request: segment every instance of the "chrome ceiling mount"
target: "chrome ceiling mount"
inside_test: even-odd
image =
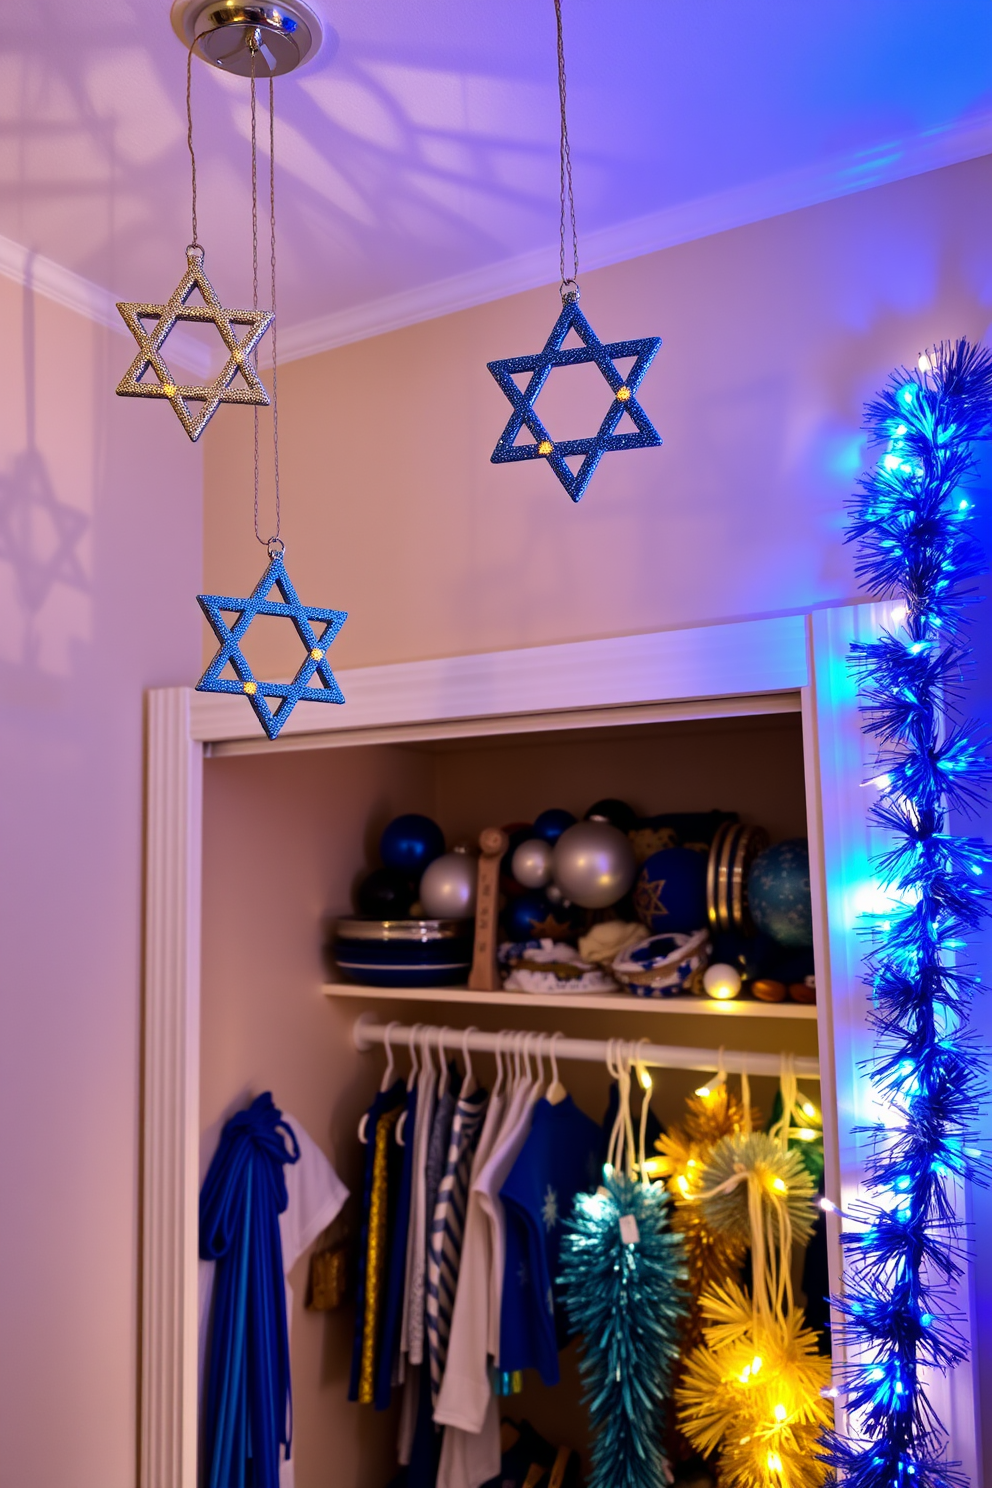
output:
[[[330,28],[324,28],[314,10],[302,0],[283,0],[277,4],[262,0],[257,3],[237,3],[233,0],[175,0],[171,14],[173,29],[187,47],[192,46],[196,55],[223,71],[247,77],[251,70],[252,39],[257,50],[256,75],[261,78],[289,73],[314,57],[323,42],[326,50],[329,42],[336,50],[337,36]]]

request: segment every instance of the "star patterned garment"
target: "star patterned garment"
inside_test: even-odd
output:
[[[558,1350],[567,1340],[567,1325],[557,1301],[556,1287],[563,1222],[570,1215],[577,1193],[595,1190],[599,1179],[600,1128],[568,1098],[554,1105],[543,1099],[535,1105],[530,1133],[500,1192],[506,1215],[506,1251],[501,1313],[499,1369],[509,1372],[535,1367],[546,1385],[559,1383]]]
[[[544,457],[573,501],[579,502],[602,456],[608,452],[658,446],[663,442],[635,395],[660,346],[661,338],[653,337],[603,344],[578,306],[576,294],[565,298],[562,311],[543,350],[533,355],[514,357],[488,363],[488,368],[514,409],[490,459],[494,464]],[[553,369],[592,362],[598,367],[613,396],[597,433],[590,437],[561,441],[556,445],[535,409],[536,401]],[[615,361],[634,358],[626,379],[617,368]],[[615,432],[626,414],[635,427],[629,432]],[[583,344],[566,348],[562,345],[573,330]],[[576,473],[567,465],[567,457],[584,456]],[[525,389],[518,386],[515,377],[526,372],[531,374]],[[516,443],[525,426],[533,437],[532,442]]]

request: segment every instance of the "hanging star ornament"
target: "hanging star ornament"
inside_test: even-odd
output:
[[[514,409],[491,457],[493,464],[540,458],[546,459],[574,503],[580,500],[604,453],[657,446],[663,442],[635,395],[662,342],[657,336],[612,343],[602,343],[579,308],[577,292],[564,296],[562,313],[541,353],[493,361],[487,366]],[[613,393],[613,400],[595,436],[554,442],[534,407],[552,369],[595,362]],[[627,377],[622,376],[615,364],[616,359],[635,358]],[[636,427],[634,432],[615,433],[625,412]],[[573,329],[583,345],[563,349],[565,340]],[[574,473],[567,463],[567,457],[583,455],[581,466]],[[524,425],[533,437],[533,443],[516,444]],[[521,389],[514,378],[523,372],[532,374],[525,388]]]
[[[203,268],[203,250],[197,244],[187,247],[188,270],[166,305],[119,302],[117,307],[139,346],[139,352],[115,391],[121,396],[168,398],[192,442],[196,441],[222,402],[267,406],[270,402],[251,355],[273,320],[272,311],[223,308]],[[162,354],[163,345],[178,322],[214,323],[227,349],[229,357],[213,381],[199,386],[180,384],[172,374]],[[192,305],[186,303],[198,289],[204,304]],[[141,381],[149,369],[155,372],[157,381]],[[234,327],[248,328],[240,339]],[[144,321],[155,320],[154,327],[146,330]],[[232,383],[240,374],[242,385],[233,388]],[[195,415],[189,404],[203,405]]]
[[[284,567],[284,554],[280,543],[269,547],[270,563],[252,594],[246,599],[215,595],[197,595],[198,601],[221,646],[196,686],[198,691],[246,695],[269,739],[275,740],[298,701],[344,703],[344,696],[327,662],[325,654],[347,618],[347,613],[320,607],[302,605]],[[287,683],[256,680],[240,647],[244,637],[256,615],[290,619],[308,653],[294,679]],[[282,595],[281,601],[267,598],[274,587]],[[325,626],[318,636],[310,622],[318,621]],[[274,711],[268,705],[269,697],[282,700]],[[228,664],[237,676],[221,676]],[[228,625],[224,614],[238,616],[233,625]]]

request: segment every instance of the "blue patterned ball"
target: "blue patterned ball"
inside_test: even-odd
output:
[[[534,891],[521,894],[509,901],[503,912],[503,922],[506,935],[509,940],[519,942],[546,938],[556,940],[562,939],[573,933],[576,920],[575,911],[563,904],[553,904],[542,891]]]
[[[703,928],[707,923],[707,902],[706,893],[707,855],[689,848],[673,847],[653,853],[643,864],[634,892],[634,906],[639,918],[654,934],[673,933],[688,933]]]
[[[540,813],[534,821],[532,835],[554,845],[565,830],[575,824],[576,819],[574,815],[566,810],[557,808],[551,808]]]
[[[427,866],[445,852],[445,841],[441,828],[431,819],[415,812],[396,817],[385,829],[380,840],[380,853],[385,867],[419,877]]]
[[[812,946],[812,916],[808,844],[806,839],[798,838],[784,841],[771,847],[754,860],[748,879],[748,898],[752,916],[757,927],[780,945],[798,948]]]

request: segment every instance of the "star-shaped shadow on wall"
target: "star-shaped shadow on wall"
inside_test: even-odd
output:
[[[580,500],[602,456],[609,452],[657,446],[663,442],[635,395],[662,342],[656,337],[602,344],[578,305],[576,297],[566,298],[561,314],[542,352],[490,362],[487,366],[514,409],[491,457],[493,464],[540,458],[545,458],[574,502]],[[554,442],[535,409],[536,400],[553,369],[595,362],[614,395],[598,432],[592,437]],[[635,359],[626,379],[616,368],[616,359]],[[634,424],[634,432],[616,433],[625,412]],[[583,344],[565,349],[562,344],[573,329]],[[524,426],[532,434],[534,443],[516,444]],[[514,377],[525,372],[532,374],[525,388],[520,388]],[[574,474],[566,458],[580,455],[584,457]]]
[[[275,740],[298,701],[344,703],[344,696],[326,660],[326,653],[347,617],[347,613],[320,607],[302,605],[284,567],[283,555],[270,553],[271,562],[250,597],[244,598],[198,594],[197,599],[221,646],[196,686],[198,691],[246,695],[270,740]],[[256,615],[282,617],[292,622],[307,653],[294,679],[288,683],[262,681],[255,678],[240,645]],[[274,711],[268,706],[269,697],[282,700]],[[325,626],[318,636],[310,622],[318,621]],[[268,598],[274,587],[281,593],[281,601]],[[238,616],[232,626],[225,619],[224,614]],[[236,676],[221,675],[229,664]]]
[[[273,319],[273,312],[258,310],[228,310],[223,307],[203,269],[203,250],[198,247],[187,248],[188,270],[166,305],[119,301],[117,308],[139,345],[139,352],[115,391],[121,396],[168,398],[190,439],[195,442],[221,403],[269,405],[269,397],[257,373],[252,354]],[[227,349],[229,358],[213,381],[199,386],[180,384],[170,371],[161,349],[177,322],[214,323]],[[203,305],[190,305],[186,303],[197,290],[202,297]],[[150,370],[155,372],[157,381],[142,381]],[[249,328],[240,340],[234,326]],[[202,403],[201,411],[195,415],[189,404]],[[144,321],[156,321],[150,329],[146,329]],[[231,386],[240,375],[241,385]]]
[[[78,553],[78,545],[89,524],[87,516],[76,507],[62,502],[55,493],[44,459],[36,448],[29,447],[16,456],[10,472],[0,478],[0,561],[10,563],[25,612],[34,615],[42,609],[53,587],[60,583],[81,591],[89,590],[89,583]]]

